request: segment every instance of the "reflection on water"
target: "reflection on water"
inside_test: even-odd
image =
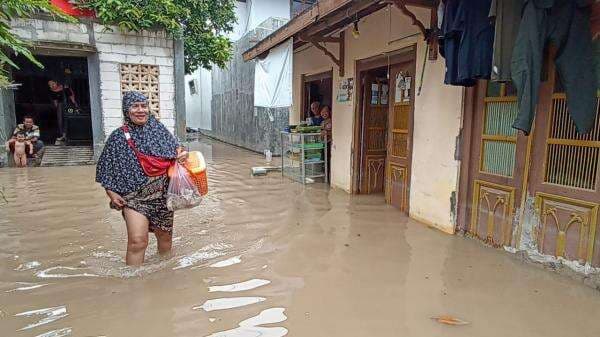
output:
[[[23,291],[31,290],[40,288],[49,285],[49,283],[45,283],[39,284],[27,282],[16,282],[17,288],[6,290],[6,292]]]
[[[57,307],[48,308],[33,310],[29,311],[20,313],[13,315],[16,317],[41,317],[37,322],[29,324],[17,331],[21,331],[31,329],[42,325],[51,323],[55,321],[68,316],[67,310],[65,306],[59,306]]]
[[[72,331],[72,328],[64,328],[62,329],[54,330],[35,336],[38,337],[62,337],[71,335]]]
[[[237,256],[221,261],[215,263],[210,265],[210,267],[215,268],[221,268],[230,266],[236,264],[241,263],[241,256]]]
[[[261,279],[254,279],[234,284],[225,285],[221,286],[209,286],[209,292],[236,292],[249,290],[257,288],[266,285],[270,283],[270,281]]]
[[[260,325],[279,323],[284,321],[288,318],[284,315],[285,308],[272,308],[270,309],[264,310],[258,315],[250,318],[239,323],[239,327],[231,330],[219,332],[212,334],[207,337],[281,337],[287,335],[288,331],[286,328],[280,327],[261,327]]]
[[[273,173],[262,177],[250,177],[251,166],[264,166],[264,157],[229,146],[204,140],[190,145],[192,150],[200,148],[207,157],[210,192],[199,207],[175,213],[173,254],[163,258],[156,253],[156,241],[152,236],[143,267],[125,267],[126,230],[120,213],[110,210],[104,191],[94,183],[94,166],[15,169],[0,169],[0,184],[4,189],[9,204],[0,203],[0,337],[111,336],[177,337],[182,336],[259,337],[306,336],[336,336],[353,337],[376,336],[424,336],[505,337],[507,325],[514,334],[530,337],[579,336],[598,336],[600,322],[597,318],[600,295],[573,282],[517,262],[498,251],[482,247],[478,243],[427,229],[384,204],[383,196],[353,196],[318,185],[302,186]],[[429,316],[453,314],[473,324],[452,330],[430,321]]]
[[[196,306],[191,309],[197,310],[201,309],[207,312],[241,307],[250,305],[265,301],[267,298],[259,297],[235,297],[231,298],[221,298],[208,300],[200,306]]]
[[[33,269],[38,267],[41,266],[41,263],[37,261],[32,261],[22,264],[21,264],[16,268],[13,270],[18,271],[24,271]]]
[[[55,266],[57,267],[52,267],[41,271],[35,274],[36,276],[43,279],[48,278],[61,278],[82,277],[95,277],[100,276],[95,274],[84,272],[89,268],[77,268],[73,267]]]

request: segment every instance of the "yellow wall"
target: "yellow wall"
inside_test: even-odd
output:
[[[439,56],[437,61],[427,61],[422,92],[415,100],[415,109],[412,170],[410,200],[410,215],[416,218],[447,232],[453,232],[453,223],[450,200],[452,192],[457,190],[459,164],[454,159],[455,142],[460,128],[462,96],[462,89],[443,85],[444,60]],[[290,118],[290,123],[297,123],[300,117],[300,96],[301,74],[310,75],[333,69],[333,101],[332,108],[333,116],[332,175],[331,180],[332,186],[350,192],[352,175],[352,158],[354,118],[357,89],[352,101],[344,103],[337,102],[337,86],[340,80],[337,67],[324,55],[314,47],[301,47],[294,55],[293,112]],[[360,37],[354,38],[348,29],[346,33],[345,77],[355,77],[355,61],[412,46],[417,45],[417,71],[414,84],[419,85],[426,45],[417,29],[406,16],[392,6],[364,18],[359,23]],[[429,13],[425,10],[411,8],[424,23],[428,24]],[[329,45],[330,50],[334,51],[333,45]]]

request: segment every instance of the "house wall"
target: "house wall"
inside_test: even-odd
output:
[[[245,33],[254,30],[269,18],[276,18],[289,19],[291,11],[290,8],[290,1],[284,0],[248,0],[247,11],[248,9],[248,21]]]
[[[249,136],[237,137],[233,134],[227,135],[227,127],[217,121],[217,126],[221,129],[215,133],[207,132],[212,130],[212,76],[212,70],[199,69],[191,74],[185,76],[186,105],[188,109],[187,114],[187,126],[200,129],[216,137],[233,143],[260,151],[265,149],[258,149],[259,145],[251,145],[256,142],[261,143],[260,147],[271,148],[267,139],[258,142],[258,138],[269,138],[268,134],[257,137]],[[214,76],[220,80],[224,78],[234,77],[243,82],[242,78],[250,74],[243,75],[239,74],[227,74],[228,71],[252,71],[252,81],[253,79],[253,71],[249,66],[233,67],[239,60],[239,54],[244,52],[243,48],[248,44],[240,40],[249,32],[256,29],[271,17],[282,18],[290,18],[289,2],[276,0],[251,0],[247,1],[237,1],[235,9],[236,22],[233,27],[233,31],[228,34],[229,39],[236,43],[240,41],[235,47],[234,54],[234,59],[225,70],[216,68]],[[253,118],[259,118],[258,113],[262,108],[256,109],[245,101],[241,104],[246,110],[253,112]],[[190,94],[188,82],[192,80],[196,81],[199,92],[195,95]],[[219,82],[218,91],[221,98],[228,89]],[[231,107],[225,102],[224,108]],[[271,124],[270,118],[264,122]],[[278,19],[271,22],[280,22]],[[268,23],[262,27],[268,27]],[[249,89],[244,87],[243,91]],[[249,137],[255,139],[250,141]],[[223,111],[217,114],[222,115]],[[250,66],[254,68],[254,63]]]
[[[185,102],[187,110],[186,113],[186,126],[197,129],[208,131],[212,130],[211,121],[212,80],[210,70],[200,68],[190,74],[185,75]],[[233,26],[233,30],[227,35],[230,40],[234,42],[239,40],[246,32],[248,26],[249,14],[249,2],[236,1],[234,12],[235,12],[236,21]],[[197,85],[198,93],[193,95],[190,92],[188,82],[195,80]]]
[[[92,124],[94,136],[94,146],[97,153],[101,149],[106,136],[122,124],[120,74],[119,69],[120,63],[146,64],[159,66],[159,92],[161,122],[171,131],[175,131],[175,89],[174,42],[162,31],[146,31],[139,33],[128,32],[124,33],[119,31],[117,27],[106,27],[94,22],[87,22],[72,24],[42,19],[19,19],[11,21],[12,30],[23,39],[35,42],[78,45],[94,48],[98,51],[88,55],[88,65],[95,68],[90,70],[90,89],[97,88],[97,93],[90,93],[94,101],[98,103],[92,106]],[[62,55],[57,50],[54,55]],[[93,96],[97,94],[100,98]]]
[[[15,110],[13,97],[11,89],[0,89],[0,138],[2,142],[6,141],[13,131],[16,124],[15,116],[14,111]],[[9,161],[8,157],[9,153],[5,151],[4,146],[0,150],[0,167],[7,165]]]
[[[208,131],[212,130],[211,119],[212,84],[211,75],[211,71],[202,68],[197,70],[191,75],[187,75],[185,81],[186,107],[187,105],[186,117],[187,127]],[[190,93],[189,81],[195,81],[196,89],[198,91],[194,94]]]
[[[436,61],[427,61],[425,70],[421,95],[415,98],[413,149],[409,215],[449,233],[454,231],[455,206],[452,200],[457,190],[459,163],[454,159],[456,139],[460,131],[462,108],[462,89],[444,85],[443,81],[445,69],[444,59],[440,55]],[[332,167],[331,182],[333,186],[350,192],[352,183],[352,171],[353,137],[356,96],[359,90],[355,87],[353,101],[341,103],[336,100],[340,78],[337,67],[317,49],[302,47],[294,53],[294,103],[290,123],[297,123],[300,117],[301,95],[301,76],[319,73],[333,68],[333,93],[334,101],[332,105],[333,124]],[[394,7],[390,6],[362,19],[359,24],[360,35],[357,39],[352,36],[349,28],[346,32],[345,51],[345,76],[356,78],[355,61],[416,45],[417,51],[415,85],[421,84],[420,80],[426,44],[411,20]],[[429,12],[423,9],[411,8],[418,18],[427,25],[429,21]]]
[[[259,152],[269,149],[274,153],[278,153],[280,149],[280,132],[287,124],[289,120],[289,108],[268,108],[254,107],[254,79],[255,63],[243,61],[242,53],[285,23],[285,21],[271,18],[256,29],[248,33],[241,39],[234,43],[233,57],[224,69],[215,67],[212,71],[212,128],[209,135],[225,142]]]

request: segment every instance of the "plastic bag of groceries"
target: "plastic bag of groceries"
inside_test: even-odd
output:
[[[182,165],[176,162],[169,170],[169,176],[170,180],[167,192],[167,208],[172,211],[182,209],[195,207],[201,203],[202,197],[197,188],[188,170]]]

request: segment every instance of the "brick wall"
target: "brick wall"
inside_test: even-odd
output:
[[[160,111],[161,121],[173,132],[175,124],[174,95],[173,40],[166,37],[165,32],[143,32],[139,34],[131,33],[123,34],[114,27],[112,31],[106,30],[104,26],[97,24],[93,24],[95,44],[99,54],[100,66],[100,83],[102,107],[104,112],[104,130],[107,135],[122,124],[120,75],[119,70],[120,63],[159,65],[159,71]]]
[[[105,135],[109,135],[113,130],[122,124],[120,72],[120,63],[126,63],[155,65],[159,66],[160,116],[163,123],[173,132],[175,125],[175,105],[174,64],[173,59],[174,55],[173,40],[167,36],[165,32],[159,31],[135,33],[121,33],[117,27],[106,27],[94,22],[71,24],[42,19],[18,19],[11,22],[12,29],[17,35],[26,40],[82,44],[95,47],[98,53],[100,85],[100,100],[103,125],[94,127],[100,127]]]

